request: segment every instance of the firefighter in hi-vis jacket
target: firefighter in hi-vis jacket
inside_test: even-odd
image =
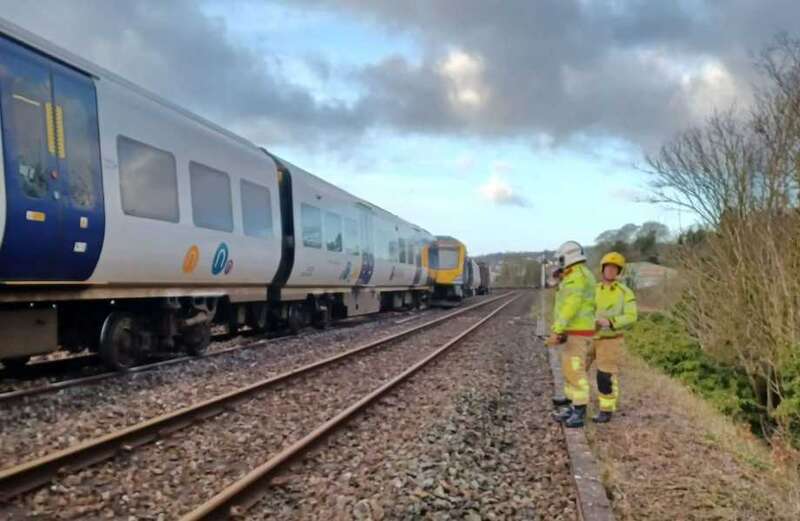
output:
[[[625,259],[619,252],[609,252],[601,260],[602,280],[596,285],[596,319],[597,333],[587,361],[587,367],[592,361],[596,362],[599,413],[591,419],[599,424],[609,422],[618,405],[619,393],[619,370],[620,358],[623,353],[624,331],[636,322],[638,313],[635,295],[631,289],[618,280],[625,266]]]
[[[596,279],[586,265],[586,258],[583,248],[576,241],[568,241],[561,245],[557,252],[558,265],[563,268],[562,277],[556,295],[553,319],[552,331],[546,343],[550,347],[561,346],[561,365],[564,378],[564,392],[566,397],[560,404],[568,406],[554,416],[555,420],[563,422],[566,427],[583,427],[589,398],[589,386],[586,361],[590,351],[595,333],[595,295]]]

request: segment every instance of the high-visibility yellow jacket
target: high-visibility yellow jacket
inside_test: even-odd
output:
[[[623,283],[616,281],[609,284],[601,282],[597,284],[595,293],[596,299],[596,319],[604,318],[610,321],[611,327],[598,330],[597,336],[601,338],[610,338],[621,336],[626,328],[636,322],[638,315],[635,293]]]
[[[564,272],[556,294],[552,332],[556,334],[568,334],[590,336],[594,335],[595,329],[595,291],[596,281],[594,276],[584,263],[580,263],[567,268]]]

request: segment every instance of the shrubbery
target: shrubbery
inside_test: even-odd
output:
[[[679,380],[711,403],[722,412],[739,420],[749,422],[755,431],[761,430],[761,421],[764,408],[760,407],[745,374],[732,368],[721,366],[704,353],[699,344],[689,336],[679,322],[661,313],[650,313],[640,318],[626,337],[628,349],[667,374]]]

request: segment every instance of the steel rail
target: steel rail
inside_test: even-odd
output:
[[[426,329],[460,315],[508,296],[504,294],[469,306],[346,351],[259,381],[249,385],[150,419],[145,421],[40,457],[0,471],[0,503],[49,482],[61,472],[72,472],[110,458],[122,450],[129,451],[191,425],[197,421],[211,417],[267,388],[373,348],[384,345]]]
[[[264,489],[269,487],[269,482],[274,473],[337,428],[342,426],[348,419],[390,390],[402,382],[452,347],[460,342],[506,307],[518,299],[520,294],[508,300],[471,326],[404,371],[354,403],[329,420],[321,424],[302,438],[296,441],[244,476],[221,491],[209,500],[181,518],[181,521],[196,521],[227,518],[244,514],[263,494]]]

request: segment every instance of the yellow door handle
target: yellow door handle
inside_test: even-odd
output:
[[[57,138],[58,157],[62,159],[66,158],[65,143],[64,120],[64,116],[62,107],[60,105],[56,105],[55,115]]]
[[[51,155],[55,155],[56,151],[55,138],[53,106],[50,102],[45,103],[46,128],[47,134],[47,144],[48,150]]]

